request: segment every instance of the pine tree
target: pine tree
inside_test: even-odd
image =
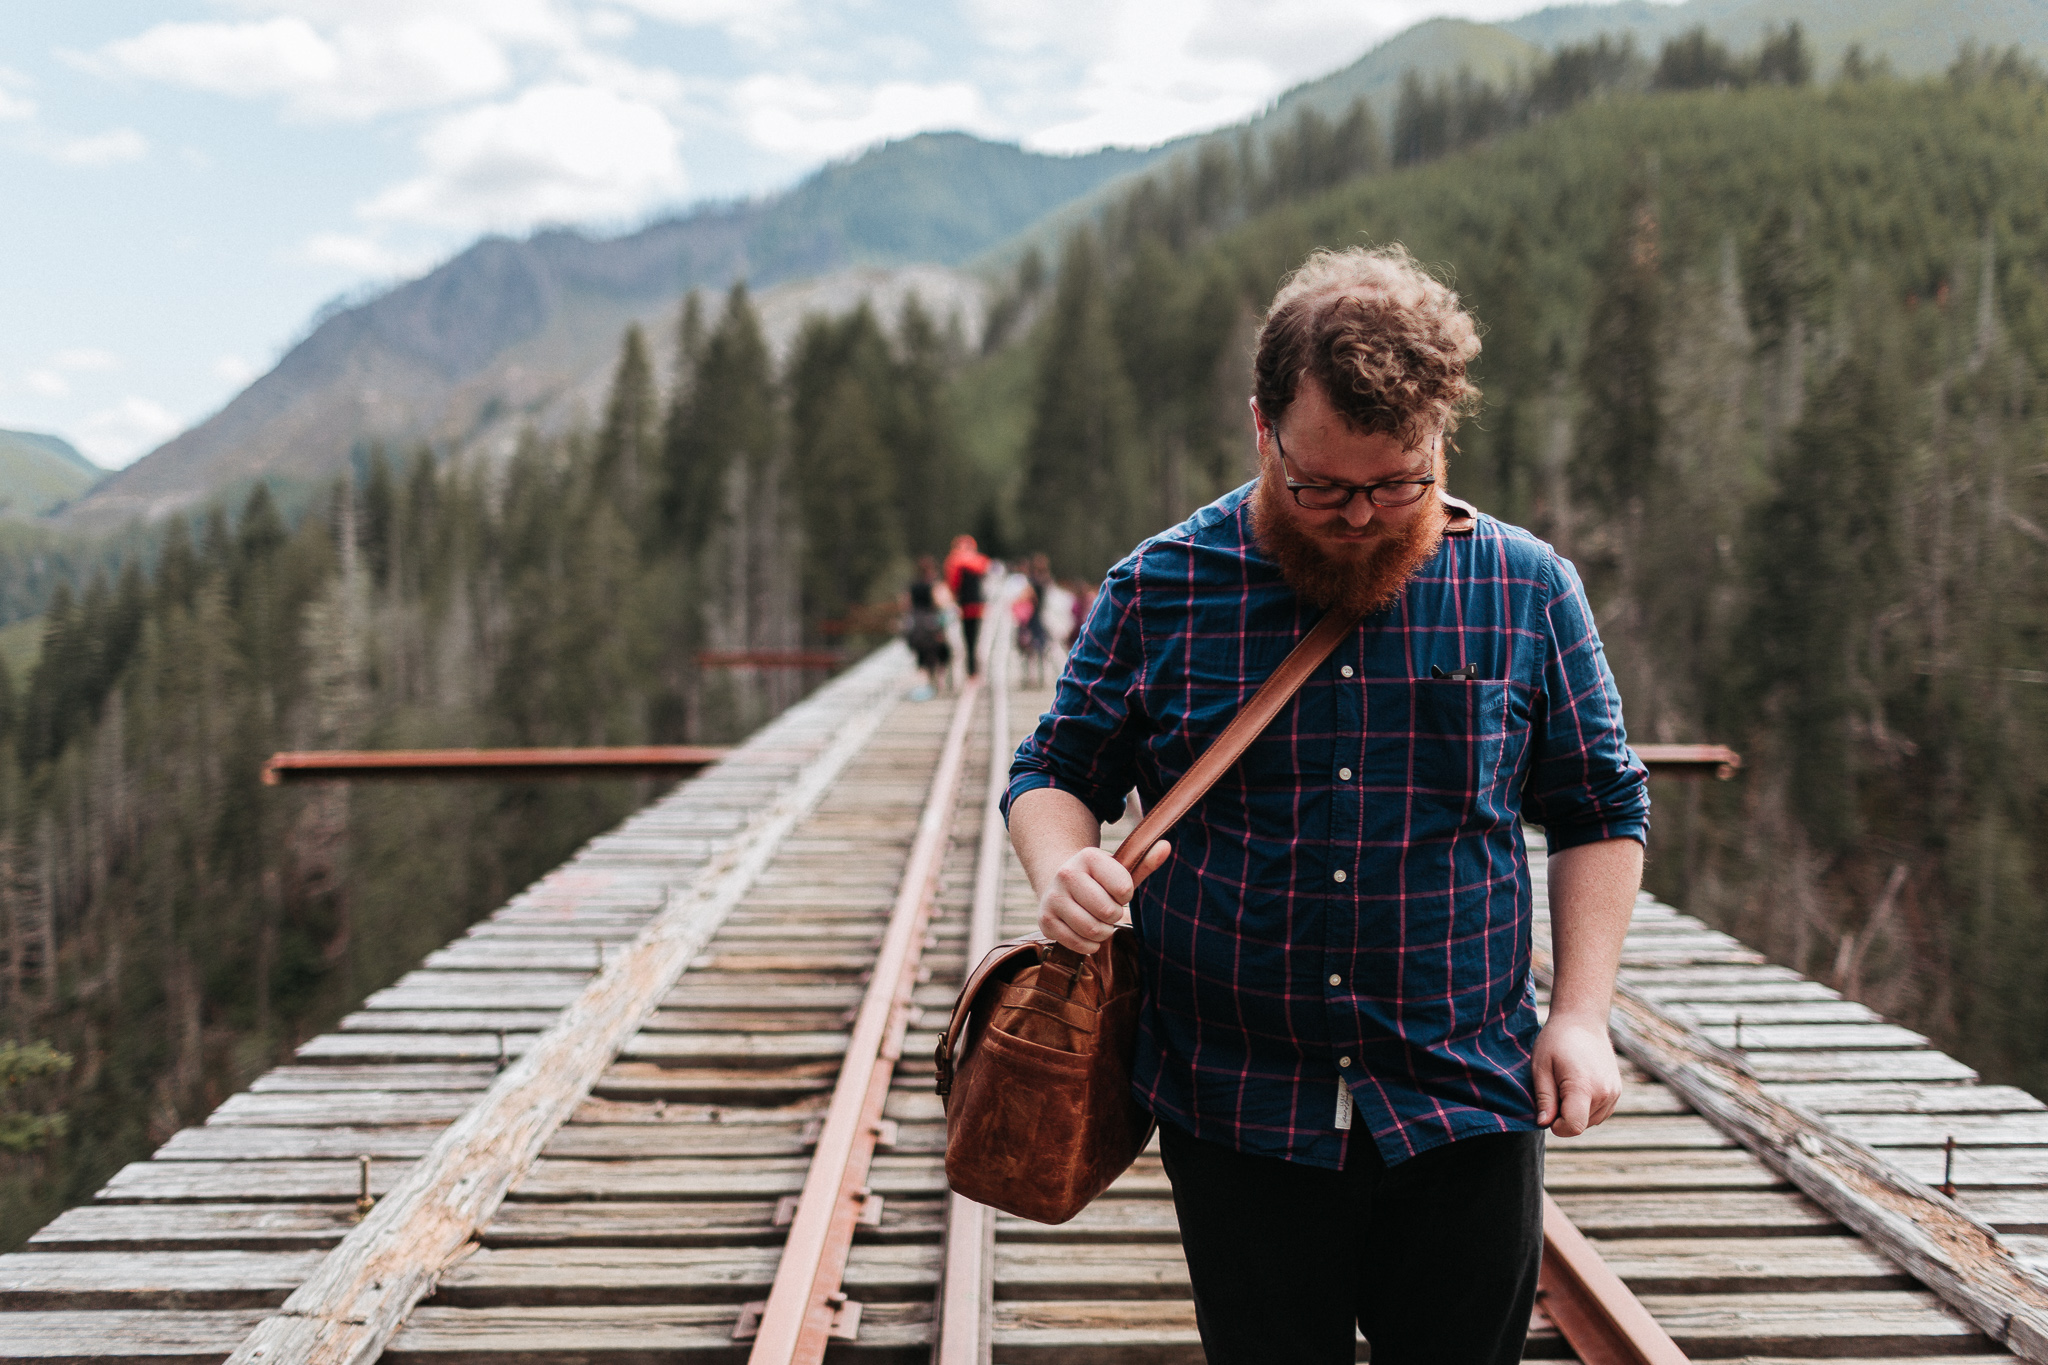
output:
[[[1055,573],[1098,578],[1142,536],[1160,528],[1153,518],[1136,436],[1136,401],[1117,352],[1099,249],[1093,234],[1082,228],[1068,238],[1042,344],[1030,432],[1026,442],[1018,518],[1028,544],[1049,554]]]
[[[638,522],[659,436],[659,404],[644,338],[637,323],[626,328],[604,415],[597,437],[593,475],[596,485],[610,497],[629,524]]]

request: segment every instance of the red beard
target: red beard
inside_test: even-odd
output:
[[[1442,501],[1431,495],[1404,526],[1353,546],[1336,546],[1314,537],[1296,522],[1291,497],[1279,479],[1270,471],[1261,478],[1254,494],[1253,529],[1258,545],[1274,559],[1284,580],[1305,603],[1320,610],[1348,609],[1367,616],[1393,602],[1416,571],[1438,552],[1448,517]]]

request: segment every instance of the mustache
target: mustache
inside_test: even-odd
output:
[[[1386,607],[1400,594],[1413,574],[1437,553],[1448,517],[1441,501],[1433,497],[1397,530],[1375,520],[1382,533],[1356,543],[1364,553],[1341,555],[1303,528],[1292,514],[1291,496],[1271,471],[1263,474],[1254,495],[1252,515],[1255,542],[1274,560],[1285,582],[1308,605],[1326,611],[1341,608],[1369,615]]]

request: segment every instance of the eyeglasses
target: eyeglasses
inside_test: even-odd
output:
[[[1277,425],[1269,428],[1280,456],[1285,484],[1299,506],[1309,510],[1338,510],[1348,506],[1355,495],[1364,494],[1371,505],[1381,508],[1398,508],[1415,504],[1436,481],[1434,474],[1408,479],[1387,480],[1364,485],[1302,483],[1287,475],[1287,457]]]

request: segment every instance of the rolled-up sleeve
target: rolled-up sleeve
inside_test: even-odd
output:
[[[1006,820],[1011,803],[1024,792],[1043,787],[1059,788],[1081,799],[1105,824],[1118,818],[1136,777],[1136,750],[1146,729],[1138,693],[1144,674],[1144,644],[1137,589],[1137,556],[1131,557],[1113,568],[1077,637],[1056,688],[1053,705],[1015,754],[1003,806]]]
[[[1552,554],[1548,563],[1548,654],[1543,675],[1543,716],[1524,797],[1524,816],[1544,828],[1552,850],[1619,838],[1647,842],[1649,801],[1646,769],[1627,743],[1619,694],[1578,576],[1568,562]]]

